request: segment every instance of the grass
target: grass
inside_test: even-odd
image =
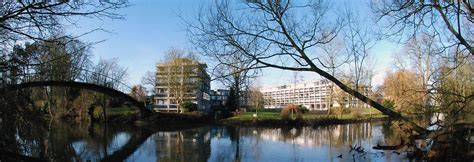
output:
[[[362,112],[365,114],[367,114],[371,113],[372,115],[375,114],[383,114],[378,110],[377,109],[370,107],[372,108],[362,108]]]
[[[112,116],[121,115],[127,116],[131,114],[136,113],[135,110],[135,109],[124,106],[120,107],[117,107],[107,108],[106,112],[108,116]]]
[[[303,119],[307,120],[318,119],[330,118],[343,119],[355,119],[352,114],[336,115],[331,115],[327,116],[326,114],[303,114]],[[259,112],[257,116],[258,121],[259,120],[280,120],[280,113],[278,112]],[[243,114],[229,118],[225,119],[228,120],[235,120],[246,121],[250,121],[254,119],[253,114],[256,112],[245,112]],[[358,119],[378,118],[382,118],[387,116],[380,114],[375,114],[369,115],[364,113],[365,115]]]
[[[107,117],[122,116],[130,116],[132,114],[136,113],[134,109],[126,106],[123,106],[119,107],[114,107],[108,108],[106,109],[106,113]],[[94,117],[97,118],[101,117],[102,115],[102,108],[100,107],[96,107],[94,110]]]

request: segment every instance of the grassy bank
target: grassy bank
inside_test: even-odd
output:
[[[151,116],[135,121],[135,124],[140,125],[144,125],[165,126],[169,126],[188,125],[196,125],[208,123],[212,121],[211,118],[203,114],[198,112],[182,113],[179,114],[175,113],[160,113],[156,112],[158,113],[153,113]]]
[[[336,115],[316,114],[302,114],[302,120],[298,121],[293,121],[283,120],[280,116],[280,112],[259,112],[256,118],[252,117],[255,112],[247,112],[240,115],[220,120],[219,123],[227,125],[253,126],[289,126],[293,125],[312,126],[320,125],[337,124],[350,123],[371,121],[388,119],[387,115],[377,114],[366,114],[358,116],[355,116],[351,114]]]
[[[360,115],[348,114],[336,115],[316,114],[310,113],[302,114],[302,120],[294,121],[283,120],[280,116],[279,110],[275,110],[261,111],[257,113],[257,117],[252,117],[256,112],[246,112],[236,116],[220,120],[219,123],[227,125],[242,126],[310,126],[334,124],[353,123],[388,119],[388,117],[379,113],[376,110],[362,109]],[[140,125],[172,125],[195,124],[209,123],[213,120],[209,117],[197,112],[191,113],[183,113],[179,114],[173,113],[154,113],[150,116],[143,119],[139,119],[137,110],[127,107],[114,107],[106,109],[107,113],[108,122],[121,123],[132,123]],[[100,108],[95,111],[93,115],[101,119],[102,112]]]
[[[111,107],[106,109],[107,122],[112,123],[127,123],[141,125],[173,125],[198,124],[206,123],[212,121],[206,116],[201,113],[196,112],[182,113],[178,114],[174,113],[153,113],[145,118],[139,119],[139,111],[136,109],[124,106],[120,107]],[[94,113],[94,117],[97,119],[102,120],[103,116],[101,107],[95,109]]]

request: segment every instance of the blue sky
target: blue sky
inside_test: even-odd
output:
[[[92,52],[94,56],[93,60],[96,61],[102,58],[119,58],[119,64],[127,68],[129,74],[128,81],[131,85],[140,83],[140,79],[146,72],[154,69],[156,63],[164,58],[164,52],[172,47],[187,49],[192,49],[192,45],[189,42],[181,20],[178,15],[190,18],[196,14],[199,7],[213,1],[207,0],[185,0],[181,1],[165,0],[139,0],[131,2],[132,6],[119,10],[118,13],[123,14],[126,18],[123,20],[115,20],[105,19],[101,20],[93,19],[80,19],[77,26],[72,26],[68,28],[68,32],[78,35],[96,28],[103,28],[110,32],[95,32],[84,36],[79,39],[90,42],[106,40],[93,46]],[[377,61],[376,66],[376,70],[377,74],[374,78],[374,82],[378,85],[382,83],[385,71],[390,68],[391,54],[399,49],[395,44],[384,41],[377,44],[373,49],[374,55]],[[262,72],[259,83],[265,86],[269,86],[290,83],[293,72],[279,70],[267,69]],[[317,79],[320,77],[312,73],[301,73],[305,80]],[[362,3],[356,3],[352,7],[360,8],[359,11],[368,11]],[[343,2],[338,0],[338,4]],[[345,1],[349,3],[352,1]]]

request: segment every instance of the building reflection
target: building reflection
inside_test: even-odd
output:
[[[210,161],[265,161],[269,160],[288,161],[300,161],[317,157],[316,161],[321,160],[325,161],[329,160],[332,161],[339,155],[343,153],[346,154],[349,152],[349,145],[354,145],[363,146],[366,148],[370,148],[378,141],[374,140],[373,132],[377,133],[377,140],[383,139],[383,135],[378,130],[373,130],[373,123],[358,123],[356,124],[351,124],[324,126],[315,128],[311,127],[291,128],[271,128],[231,127],[217,127],[211,131],[212,148]],[[320,155],[311,156],[309,155],[320,152]],[[347,158],[339,160],[349,160],[353,157],[344,157]]]
[[[204,126],[184,129],[180,128],[155,130],[135,127],[117,127],[98,125],[90,129],[86,127],[73,127],[66,125],[56,125],[50,130],[42,128],[43,131],[34,131],[24,128],[18,129],[16,146],[11,148],[17,148],[21,154],[53,161],[177,161],[185,162],[192,161],[298,161],[306,160],[315,161],[328,161],[337,160],[336,156],[345,154],[341,161],[352,160],[349,156],[349,145],[358,145],[368,149],[380,142],[399,138],[398,134],[389,130],[390,124],[386,123],[359,123],[357,124],[347,124],[317,127],[285,128],[262,128],[219,126]],[[385,159],[398,159],[397,155],[385,155]],[[373,159],[375,157],[367,157]]]
[[[330,126],[320,127],[314,128],[308,127],[284,129],[286,128],[270,129],[244,129],[242,133],[245,135],[252,136],[257,135],[258,137],[266,140],[286,142],[303,146],[314,146],[331,145],[338,146],[341,144],[357,144],[357,142],[363,139],[368,139],[372,137],[372,127],[371,123],[358,123],[356,124],[350,124]]]
[[[209,157],[211,150],[210,141],[210,127],[202,127],[200,128],[190,129],[175,131],[170,131],[160,132],[156,133],[153,137],[156,142],[156,152],[157,160],[162,161],[181,161],[185,162],[192,161],[206,161]]]

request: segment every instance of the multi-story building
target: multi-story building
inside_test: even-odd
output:
[[[228,95],[229,97],[229,90],[217,89],[219,90],[211,90],[210,94],[211,98],[211,106],[221,106],[225,105],[225,100],[226,102]]]
[[[317,80],[308,82],[294,84],[290,84],[272,87],[264,88],[262,91],[265,102],[264,105],[265,108],[283,108],[289,104],[303,105],[310,110],[315,110],[324,111],[331,107],[357,107],[358,101],[357,99],[345,93],[341,93],[341,90],[335,86],[332,86],[328,80]],[[370,87],[366,86],[361,86],[363,90],[363,94],[367,95],[371,93]],[[330,101],[331,87],[334,87],[333,96],[333,101],[331,104]],[[339,97],[334,97],[335,93],[340,94],[344,95]],[[363,103],[360,107],[367,107],[369,106]]]
[[[218,90],[211,90],[211,106],[221,106],[221,107],[225,105],[227,101],[227,99],[230,94],[230,90],[220,89],[216,89]],[[245,107],[248,105],[246,101],[247,101],[245,97],[245,92],[241,90],[240,95],[241,95],[239,99],[240,105],[241,107]]]
[[[172,64],[168,63],[161,63],[156,65],[157,70],[156,75],[156,94],[154,98],[155,103],[154,110],[162,112],[178,112],[178,102],[190,101],[196,104],[199,111],[208,112],[210,109],[210,97],[209,93],[210,89],[210,77],[206,71],[207,65],[185,58],[180,61],[176,61]]]

